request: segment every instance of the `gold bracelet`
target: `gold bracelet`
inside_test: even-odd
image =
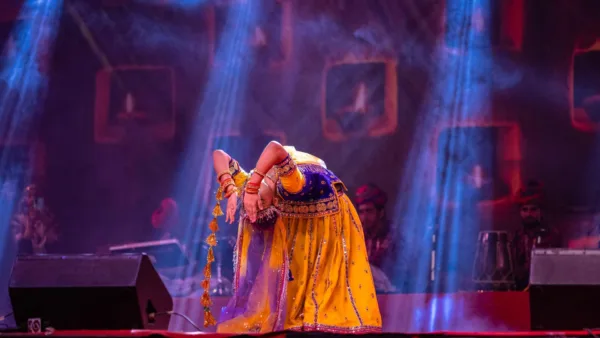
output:
[[[294,160],[288,155],[285,160],[278,164],[276,168],[276,172],[279,177],[285,177],[291,175],[297,168],[297,166]]]
[[[262,177],[260,178],[264,178],[266,175],[264,174],[256,168],[254,168],[253,171],[253,173],[255,173],[260,176]]]

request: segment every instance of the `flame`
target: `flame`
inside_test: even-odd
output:
[[[475,165],[473,168],[472,175],[473,183],[475,187],[479,189],[482,188],[484,181],[484,174],[481,165]]]
[[[367,111],[367,99],[368,101],[367,88],[365,82],[360,82],[357,88],[353,106],[355,112],[366,113]]]
[[[125,112],[127,113],[131,113],[134,111],[135,107],[135,100],[132,94],[131,93],[127,93],[125,100]]]

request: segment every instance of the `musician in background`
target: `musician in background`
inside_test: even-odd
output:
[[[398,243],[397,239],[392,231],[390,223],[387,219],[385,206],[387,202],[387,194],[374,184],[367,184],[358,188],[356,193],[355,200],[359,217],[362,223],[365,236],[365,243],[368,257],[377,292],[392,292],[396,290],[389,279],[394,277],[394,271],[396,264],[395,260]]]
[[[530,273],[531,253],[534,248],[557,248],[561,246],[561,239],[560,234],[556,228],[552,227],[544,220],[543,213],[543,203],[545,195],[543,186],[539,181],[531,180],[518,192],[517,199],[517,204],[520,209],[520,216],[522,223],[522,228],[516,232],[513,242],[514,252],[514,257],[515,280],[517,290],[524,290],[528,286]]]
[[[170,267],[155,267],[168,290],[173,297],[189,296],[200,289],[199,282],[193,277],[197,272],[195,268],[196,262],[192,259],[189,263],[193,266],[185,265]],[[153,229],[153,234],[152,239],[156,241],[162,241],[174,239],[178,239],[174,233],[179,222],[179,208],[177,202],[172,198],[164,198],[160,203],[157,209],[152,213],[151,222]],[[186,251],[185,245],[182,245],[183,250]]]
[[[11,222],[13,237],[17,244],[18,250],[18,254],[22,255],[35,254],[44,254],[53,251],[53,246],[58,240],[58,234],[57,227],[52,214],[49,209],[45,206],[44,199],[39,190],[35,185],[30,185],[24,189],[23,195],[13,216]]]
[[[159,240],[174,239],[174,236],[172,232],[179,222],[179,209],[175,200],[171,198],[166,198],[161,201],[159,206],[153,213],[151,217],[151,223],[155,231],[153,238]]]

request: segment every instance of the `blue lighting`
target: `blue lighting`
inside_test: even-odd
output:
[[[248,1],[224,7],[216,6],[215,11],[224,11],[226,20],[223,29],[216,37],[217,45],[210,74],[203,97],[199,103],[191,136],[188,142],[187,155],[181,165],[179,180],[175,194],[177,200],[182,206],[182,221],[186,228],[185,240],[190,243],[204,239],[214,202],[215,181],[212,166],[212,152],[218,139],[222,139],[218,146],[228,150],[232,145],[225,136],[231,135],[231,131],[239,127],[242,117],[241,111],[243,107],[241,98],[245,95],[248,73],[253,60],[252,48],[248,43],[251,29],[257,21],[257,17],[260,12],[260,2]],[[199,257],[200,246],[194,245],[191,255]]]
[[[483,137],[469,128],[460,128],[474,121],[490,121],[492,47],[490,39],[491,8],[489,0],[446,0],[446,36],[438,47],[438,59],[443,60],[439,66],[432,70],[433,86],[416,132],[408,160],[406,174],[400,187],[396,212],[403,216],[403,230],[406,240],[398,261],[414,261],[415,269],[393,277],[397,281],[412,280],[412,291],[437,293],[458,291],[461,286],[459,277],[466,272],[459,269],[463,262],[471,262],[473,255],[464,244],[472,245],[469,240],[477,234],[480,226],[477,211],[478,193],[467,180],[469,164],[473,163],[484,168],[491,168],[492,154],[477,148],[478,142],[487,145],[491,142],[487,134]],[[432,331],[446,328],[454,307],[451,298],[434,298],[429,304],[429,316],[425,330]],[[417,314],[413,318],[413,327],[419,327],[424,318]],[[431,252],[435,250],[435,267],[432,272]],[[463,154],[462,158],[456,158],[455,154]]]

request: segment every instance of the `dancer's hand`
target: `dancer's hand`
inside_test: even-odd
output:
[[[244,206],[246,213],[248,217],[252,223],[256,222],[258,210],[262,210],[263,208],[261,199],[260,199],[258,194],[250,194],[246,193],[245,195],[244,193]]]
[[[237,198],[237,193],[233,193],[228,199],[227,201],[226,214],[226,222],[230,224],[233,224],[235,220],[235,216],[237,207],[237,202],[238,196]]]

